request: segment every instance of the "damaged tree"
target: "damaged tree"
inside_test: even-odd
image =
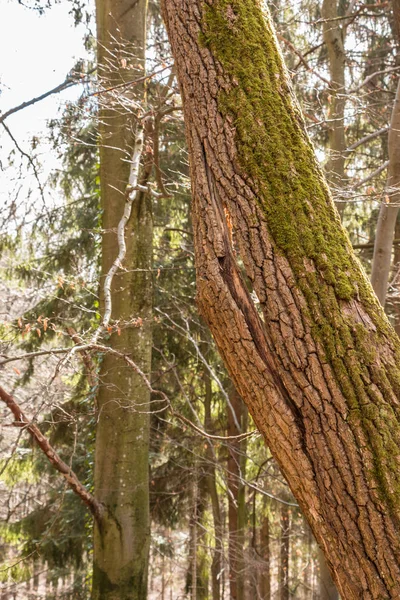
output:
[[[163,0],[163,10],[182,92],[191,165],[199,303],[237,388],[284,473],[324,553],[343,600],[400,598],[400,468],[400,341],[392,330],[355,256],[340,222],[292,93],[272,26],[259,0]],[[260,311],[255,307],[248,289],[250,283],[260,302]],[[246,284],[239,265],[245,265]]]

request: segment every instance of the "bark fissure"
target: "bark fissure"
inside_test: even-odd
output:
[[[400,387],[400,346],[375,298],[340,223],[293,97],[270,23],[256,0],[164,0],[164,13],[181,86],[191,164],[198,292],[198,301],[237,388],[280,465],[326,556],[343,599],[399,598],[400,592],[399,497]],[[262,322],[248,292],[232,249],[229,229],[223,215],[227,212],[233,225],[233,237],[265,317]]]

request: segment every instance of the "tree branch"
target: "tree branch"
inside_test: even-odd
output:
[[[82,79],[75,79],[68,76],[65,81],[58,85],[54,88],[37,97],[31,99],[31,100],[24,102],[17,106],[10,109],[4,113],[0,115],[0,123],[3,123],[9,116],[38,102],[43,100],[51,95],[56,94],[70,87],[82,82]]]
[[[88,492],[71,468],[62,460],[36,425],[27,418],[13,397],[0,386],[0,398],[7,406],[15,417],[15,421],[13,425],[27,430],[46,456],[49,461],[62,475],[69,486],[81,499],[88,507],[97,520],[101,520],[102,510],[102,505],[98,503],[92,494]]]

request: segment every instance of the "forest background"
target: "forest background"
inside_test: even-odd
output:
[[[158,2],[138,3],[134,10],[142,31],[131,32],[132,18],[118,21],[107,2],[97,2],[97,32],[95,7],[77,2],[62,2],[62,9],[84,34],[85,57],[66,68],[60,80],[37,92],[27,84],[22,103],[51,90],[50,98],[64,98],[56,115],[31,137],[23,131],[34,109],[13,103],[4,107],[0,116],[3,151],[1,159],[4,201],[1,205],[2,335],[1,380],[3,389],[2,460],[2,598],[88,598],[129,598],[252,598],[338,598],[323,558],[281,472],[258,434],[219,357],[206,326],[195,308],[196,287],[190,209],[190,184],[179,90]],[[398,327],[399,231],[396,200],[396,108],[399,63],[396,3],[325,2],[270,3],[281,47],[318,156],[324,167],[340,214],[352,244],[369,275],[375,271],[374,286],[393,324]],[[51,16],[60,4],[5,2],[15,15],[33,11],[46,37],[58,27]],[[111,561],[100,552],[103,534],[116,561],[106,578],[120,589],[104,592],[104,564]],[[98,503],[108,505],[109,524],[91,536]],[[122,257],[117,228],[128,204],[132,210],[126,219],[127,256]],[[379,212],[392,207],[394,235],[377,229]],[[119,546],[111,524],[122,519],[125,535],[141,542]],[[381,245],[389,256],[388,272],[373,259],[374,245]],[[132,587],[132,569],[121,570],[131,559],[137,566],[136,592],[125,592]],[[45,114],[54,104],[39,99],[34,103]],[[57,56],[57,35],[46,52]],[[112,432],[100,423],[103,415],[112,421]],[[127,307],[124,302],[123,290],[131,290]],[[94,454],[102,472],[93,471]],[[113,313],[107,316],[107,297]],[[0,84],[10,86],[6,74]],[[136,148],[142,134],[142,150]]]

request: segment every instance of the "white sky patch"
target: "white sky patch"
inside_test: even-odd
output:
[[[82,42],[87,29],[85,25],[74,26],[73,17],[69,13],[71,4],[65,0],[40,14],[19,4],[16,0],[0,0],[0,54],[2,58],[0,65],[0,112],[5,112],[11,108],[42,94],[63,82],[79,58],[89,58]],[[7,125],[23,150],[29,153],[31,136],[37,136],[41,141],[38,153],[40,160],[40,178],[44,186],[51,171],[61,166],[46,140],[46,122],[58,116],[63,105],[68,101],[75,101],[82,90],[82,86],[75,86],[22,110],[6,119]],[[15,160],[16,168],[7,167],[7,156],[14,146],[5,131],[0,126],[0,158],[5,171],[0,171],[0,207],[5,201],[7,196],[15,193],[16,182],[23,185],[20,196],[36,185],[31,169],[27,169],[25,180],[22,183],[18,167],[20,160],[17,152]]]

